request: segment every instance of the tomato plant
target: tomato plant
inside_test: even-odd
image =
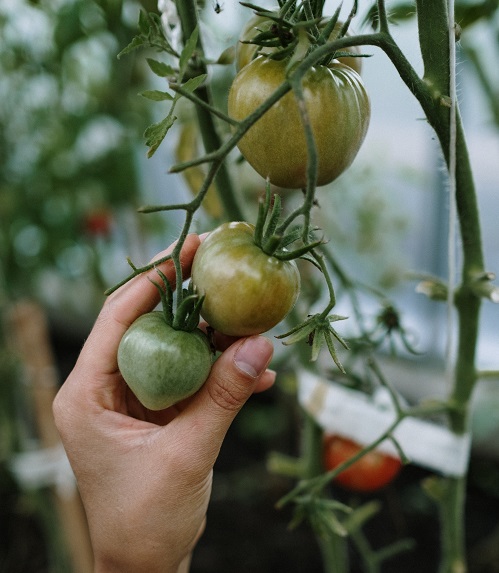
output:
[[[318,65],[309,69],[305,75],[302,82],[305,103],[316,146],[318,162],[317,185],[324,185],[334,180],[350,166],[356,156],[365,137],[370,119],[370,102],[367,92],[359,75],[349,67],[333,61],[330,65]],[[286,188],[305,188],[308,154],[302,119],[294,94],[288,93],[270,108],[248,131],[238,143],[239,150],[256,171],[275,185]],[[240,121],[256,110],[286,79],[288,61],[271,59],[264,56],[259,56],[239,71],[230,89],[228,101],[228,113],[234,119]]]
[[[197,329],[190,332],[176,329],[166,322],[163,312],[156,311],[140,316],[129,328],[120,342],[118,353],[118,366],[125,381],[141,403],[150,410],[162,410],[194,394],[206,380],[211,369],[212,355],[207,337],[203,332]]]
[[[244,222],[224,223],[208,235],[197,251],[192,266],[192,282],[197,293],[205,297],[201,312],[204,319],[216,330],[228,335],[237,336],[244,336],[262,333],[270,329],[283,320],[293,307],[300,291],[300,279],[298,270],[295,262],[282,260],[265,253],[254,241],[254,226]]]
[[[398,458],[386,454],[377,450],[371,450],[335,477],[334,481],[345,488],[357,492],[369,492],[378,490],[392,482],[401,470],[402,464]],[[334,469],[357,454],[362,450],[362,446],[350,439],[337,435],[328,435],[324,441],[323,461],[326,470],[329,471]]]
[[[261,15],[256,14],[248,21],[241,32],[239,40],[236,47],[236,69],[239,71],[253,60],[257,54],[269,55],[277,50],[277,47],[264,47],[261,51],[256,43],[249,43],[260,33],[264,33],[270,30],[274,24],[274,20]],[[340,62],[350,67],[360,74],[362,69],[362,58],[354,55],[361,53],[359,46],[345,48],[343,51],[353,53],[353,56],[341,56],[336,59]],[[337,38],[343,25],[339,20],[329,36],[329,40],[331,41]],[[321,30],[327,25],[327,19],[319,25]]]

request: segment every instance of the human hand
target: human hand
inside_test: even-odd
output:
[[[84,346],[72,372],[60,390],[54,402],[54,417],[76,477],[87,515],[94,553],[96,573],[129,572],[165,573],[187,571],[190,553],[202,532],[212,485],[212,470],[226,432],[234,418],[252,392],[264,390],[272,385],[275,374],[267,368],[273,353],[272,343],[260,335],[234,341],[217,359],[205,384],[195,395],[165,410],[154,412],[142,407],[125,383],[117,366],[117,350],[123,334],[137,317],[152,310],[159,302],[159,293],[149,279],[157,275],[152,271],[135,278],[108,297]],[[189,235],[183,247],[181,257],[184,277],[189,276],[191,263],[200,241],[196,235]],[[173,286],[175,275],[172,261],[158,265]]]

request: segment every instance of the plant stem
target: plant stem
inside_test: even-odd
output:
[[[226,163],[221,163],[215,177],[215,184],[227,218],[234,221],[244,220],[244,215],[238,203],[234,187]],[[197,118],[204,146],[207,153],[215,152],[221,147],[222,141],[217,131],[211,111],[205,107],[196,106]],[[184,41],[189,38],[198,25],[198,16],[196,2],[192,0],[180,0],[176,2],[177,9],[181,22]],[[212,106],[211,95],[207,86],[201,86],[196,92],[197,97],[208,105]],[[199,57],[199,61],[194,75],[200,75],[206,73],[206,66]],[[203,51],[200,36],[198,42],[198,49],[201,55]]]
[[[303,411],[304,421],[304,426],[302,432],[302,454],[304,461],[304,472],[303,477],[306,479],[311,479],[321,475],[323,471],[322,464],[322,449],[323,431],[312,416]],[[321,551],[324,569],[324,573],[347,573],[348,569],[348,561],[346,541],[338,535],[331,533],[327,535],[316,535],[317,542]]]
[[[483,257],[480,226],[476,195],[466,142],[459,113],[456,113],[456,205],[460,228],[463,254],[462,283],[457,292],[455,301],[458,314],[458,348],[451,402],[454,406],[449,415],[450,427],[460,435],[468,429],[469,403],[476,380],[475,359],[481,299],[473,290],[473,283],[477,275],[483,272]],[[447,166],[450,158],[450,108],[444,104],[449,97],[449,79],[450,75],[448,6],[445,0],[426,1],[416,0],[420,42],[425,71],[423,80],[414,77],[414,72],[393,41],[383,43],[383,48],[394,64],[405,83],[421,104],[429,122],[437,134]],[[466,480],[464,476],[446,479],[445,495],[439,498],[442,533],[442,555],[440,573],[455,573],[465,571],[464,510]]]

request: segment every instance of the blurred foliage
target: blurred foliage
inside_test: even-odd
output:
[[[43,271],[52,270],[57,277],[74,282],[86,278],[90,287],[103,291],[102,252],[112,253],[120,214],[137,206],[140,201],[140,184],[136,161],[135,147],[150,111],[146,101],[136,96],[145,78],[143,67],[130,62],[122,63],[115,57],[134,35],[140,4],[133,0],[21,0],[14,2],[2,0],[0,4],[0,34],[2,41],[0,56],[0,72],[2,79],[0,90],[0,226],[1,288],[6,297],[37,296]],[[151,217],[144,225],[154,226],[158,221]]]

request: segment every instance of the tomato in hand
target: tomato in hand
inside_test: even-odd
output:
[[[154,311],[140,316],[127,330],[120,343],[118,351],[118,365],[123,378],[140,402],[149,410],[162,410],[192,395],[201,387],[208,377],[212,363],[212,353],[206,335],[198,329],[190,332],[175,329],[168,325],[162,312]]]
[[[347,489],[358,492],[372,492],[382,488],[394,480],[400,471],[402,466],[400,459],[386,454],[377,450],[372,450],[366,454],[334,478],[334,482]],[[328,435],[324,441],[323,461],[325,469],[329,472],[351,458],[363,449],[359,444],[347,438],[337,435]]]
[[[272,19],[259,15],[254,15],[246,24],[243,28],[240,35],[240,40],[237,44],[236,49],[236,68],[238,71],[251,62],[256,57],[257,53],[265,55],[275,52],[279,48],[273,47],[264,47],[261,49],[257,44],[247,43],[254,39],[260,33],[269,30],[274,23]],[[341,56],[337,58],[339,62],[350,67],[360,74],[362,69],[362,57],[355,56],[362,52],[358,46],[344,48],[342,51],[352,53],[352,57],[346,56]],[[339,20],[329,36],[329,41],[334,40],[338,35],[343,25]],[[321,29],[327,25],[327,20],[320,24]],[[347,32],[346,36],[350,36]]]
[[[305,103],[315,142],[318,161],[317,185],[324,185],[334,180],[352,164],[364,140],[370,120],[370,101],[366,90],[359,75],[347,66],[334,62],[327,66],[319,65],[308,70],[302,82]],[[305,188],[308,154],[302,119],[294,94],[290,92],[273,105],[263,116],[256,121],[238,143],[239,150],[248,162],[262,177],[267,178],[275,185],[286,188]],[[230,90],[228,101],[228,113],[234,120],[241,121],[258,108],[286,79],[287,60],[273,60],[264,56],[259,56],[237,73]]]
[[[254,226],[244,222],[232,222],[223,224],[209,234],[197,250],[192,267],[192,282],[197,293],[204,298],[201,314],[211,327],[224,334],[239,337],[262,333],[272,328],[285,318],[296,302],[300,289],[300,277],[295,261],[283,261],[262,251],[254,242]]]

